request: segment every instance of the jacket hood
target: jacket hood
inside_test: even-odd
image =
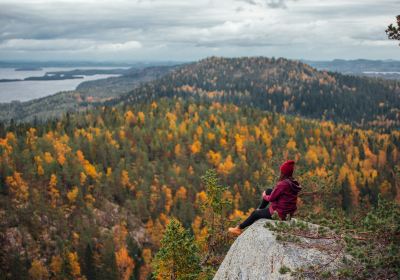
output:
[[[286,180],[289,184],[294,194],[296,194],[300,192],[302,188],[300,184],[297,180],[289,178],[289,179]]]

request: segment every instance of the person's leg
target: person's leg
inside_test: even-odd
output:
[[[266,219],[272,219],[270,212],[268,208],[263,208],[265,209],[258,209],[254,210],[251,214],[244,222],[239,225],[239,229],[243,229],[249,226],[255,222],[256,221],[263,218]]]
[[[228,229],[229,232],[236,235],[240,235],[242,233],[242,229],[252,224],[257,220],[263,218],[268,219],[272,219],[268,206],[268,202],[263,199],[262,200],[260,206],[259,204],[259,209],[254,210],[250,216],[241,224],[235,227],[232,227]],[[272,189],[267,189],[266,192],[267,195],[271,195]]]
[[[266,201],[262,198],[262,202],[261,200],[260,204],[257,209],[262,209],[267,208],[267,207],[269,203],[270,202]],[[270,195],[272,193],[272,189],[268,189],[265,191],[267,195]]]

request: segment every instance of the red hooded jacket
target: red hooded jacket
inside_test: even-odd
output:
[[[270,202],[269,208],[271,215],[276,211],[281,219],[284,220],[288,214],[293,215],[297,208],[296,203],[297,205],[297,196],[301,188],[300,183],[293,179],[285,179],[278,182],[270,195],[264,195],[263,199]]]

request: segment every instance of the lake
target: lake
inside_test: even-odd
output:
[[[78,85],[83,82],[86,81],[101,79],[111,77],[119,76],[121,75],[103,74],[88,76],[81,75],[85,78],[79,79],[56,80],[52,81],[28,81],[6,82],[0,83],[0,103],[5,103],[18,100],[19,101],[28,101],[34,99],[43,97],[57,93],[61,91],[75,90]],[[43,76],[46,72],[59,71],[67,71],[77,69],[115,69],[128,68],[126,67],[70,67],[46,67],[38,71],[17,71],[13,68],[0,68],[0,79],[22,79],[34,76]]]

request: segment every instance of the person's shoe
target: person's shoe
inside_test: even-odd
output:
[[[232,227],[228,229],[229,232],[235,235],[239,235],[243,232],[242,231],[239,227],[240,226],[238,226],[234,227],[232,229]]]

